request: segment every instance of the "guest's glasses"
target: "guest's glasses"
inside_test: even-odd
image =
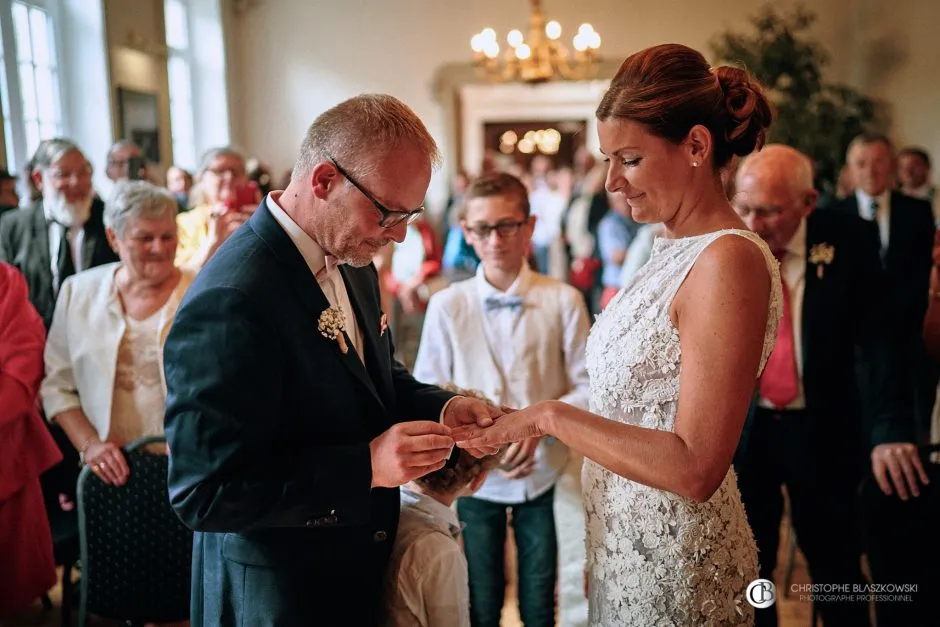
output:
[[[411,224],[426,210],[423,206],[411,211],[397,211],[388,209],[381,203],[341,167],[331,155],[325,154],[327,159],[339,172],[342,176],[371,202],[381,214],[379,225],[384,228],[392,228],[404,222]]]
[[[516,235],[520,229],[527,221],[519,222],[503,222],[493,225],[483,223],[470,225],[466,226],[467,231],[476,237],[482,240],[486,240],[495,231],[502,238],[508,238]]]

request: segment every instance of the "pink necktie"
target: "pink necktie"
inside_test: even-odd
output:
[[[796,398],[799,392],[799,383],[797,369],[792,315],[789,290],[785,281],[781,277],[783,297],[783,314],[778,327],[776,343],[766,365],[760,381],[759,391],[761,396],[772,403],[778,409],[784,408]],[[783,258],[781,253],[777,259]]]

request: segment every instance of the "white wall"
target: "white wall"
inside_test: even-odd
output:
[[[447,1],[435,0],[402,0],[380,2],[373,0],[251,0],[248,11],[227,19],[233,140],[271,164],[277,174],[290,167],[306,127],[319,113],[341,100],[365,91],[389,92],[407,102],[426,123],[448,156],[454,153],[448,136],[452,123],[445,118],[446,110],[432,95],[432,78],[441,65],[470,60],[469,38],[485,26],[496,28],[502,42],[509,28],[526,28],[529,2],[502,0]],[[940,3],[935,0],[804,0],[819,16],[814,35],[832,53],[831,78],[873,90],[873,95],[888,97],[895,103],[896,139],[901,143],[913,141],[926,145],[940,160],[940,128],[935,119],[940,91],[933,86],[940,73],[936,25],[940,23]],[[549,18],[560,21],[567,41],[581,22],[591,22],[602,37],[602,54],[619,59],[650,45],[674,41],[708,52],[708,39],[728,27],[748,29],[747,18],[764,4],[758,0],[545,0],[542,7]],[[889,41],[908,49],[903,64],[889,73],[879,55],[872,55],[871,41]],[[445,172],[435,176],[431,192],[432,202],[443,197],[447,169],[454,164],[445,164]],[[789,6],[795,2],[781,0],[775,4]]]

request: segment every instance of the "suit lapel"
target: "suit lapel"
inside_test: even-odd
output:
[[[373,294],[371,276],[370,272],[341,265],[339,269],[344,281],[347,293],[359,324],[363,339],[363,354],[367,377],[379,399],[387,401],[383,405],[390,407],[392,382],[390,377],[391,367],[389,352],[381,335],[380,309]],[[384,394],[379,395],[375,387],[376,381],[381,382],[381,390]]]
[[[34,250],[28,263],[34,268],[33,275],[42,278],[41,290],[48,292],[52,296],[54,301],[48,228],[42,206],[41,201],[34,207],[31,226]]]
[[[819,278],[816,265],[809,262],[810,252],[815,245],[823,241],[824,237],[819,232],[818,224],[811,214],[807,219],[806,242],[806,262],[803,301],[800,322],[802,326],[802,337],[801,346],[803,358],[803,371],[807,373],[807,365],[811,359],[811,347],[815,344],[812,340],[814,330],[812,322],[816,319],[815,313],[822,298],[823,280]]]
[[[83,229],[82,269],[87,269],[107,261],[107,250],[110,246],[107,241],[103,222],[103,202],[96,198],[92,206],[90,219],[86,223]],[[105,253],[98,255],[100,249],[105,249]]]
[[[344,354],[337,341],[324,337],[317,327],[321,314],[331,306],[318,282],[311,272],[303,257],[290,238],[269,212],[263,200],[261,205],[250,220],[250,224],[263,240],[271,247],[275,254],[288,268],[294,290],[305,307],[310,313],[310,324],[313,332],[317,334],[319,340],[329,344],[331,349],[352,375],[364,385],[382,408],[384,406],[366,369],[347,335],[346,341],[348,349]],[[355,308],[357,303],[351,299]]]

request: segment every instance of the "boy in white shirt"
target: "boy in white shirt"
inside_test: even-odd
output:
[[[473,494],[483,483],[489,470],[500,462],[496,455],[478,459],[459,449],[456,463],[429,474],[402,487],[399,526],[386,580],[386,627],[470,627],[467,563],[459,543],[460,526],[452,505],[458,497]]]
[[[520,408],[543,400],[558,399],[582,408],[588,407],[589,391],[584,352],[590,324],[582,294],[573,287],[529,269],[526,259],[536,219],[530,214],[527,190],[517,178],[503,172],[478,178],[467,188],[462,228],[481,261],[475,277],[449,286],[430,299],[413,375],[421,381],[479,390],[497,405]],[[476,495],[457,502],[469,568],[472,623],[477,627],[498,627],[505,594],[505,544],[509,512],[518,553],[519,610],[526,627],[554,626],[557,544],[553,506],[554,486],[567,460],[567,449],[553,438],[535,439],[511,445],[504,453],[500,472],[492,473]]]

